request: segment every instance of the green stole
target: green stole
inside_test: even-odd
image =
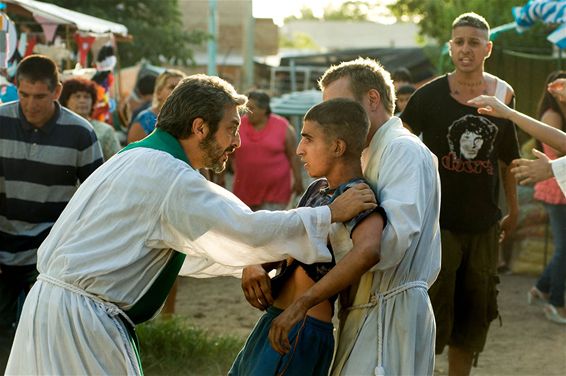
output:
[[[152,318],[165,301],[169,292],[173,285],[184,261],[186,255],[177,251],[173,251],[173,254],[152,285],[140,299],[129,309],[125,312],[128,316],[136,325]],[[120,153],[136,148],[143,147],[163,151],[184,162],[191,165],[183,149],[177,139],[167,132],[160,129],[156,128],[151,134],[142,140],[130,144],[120,151]]]

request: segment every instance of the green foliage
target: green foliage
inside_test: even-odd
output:
[[[394,15],[399,18],[408,16],[414,18],[419,21],[421,33],[436,40],[440,45],[450,39],[452,22],[459,15],[466,12],[475,12],[485,17],[492,28],[501,25],[514,21],[511,11],[513,7],[525,5],[526,0],[491,0],[487,1],[483,0],[398,0],[389,7]]]
[[[51,0],[51,2],[66,8],[125,25],[133,39],[132,43],[121,43],[118,49],[122,66],[132,65],[144,58],[154,64],[161,64],[165,61],[175,65],[188,65],[192,63],[192,51],[189,46],[201,44],[209,37],[205,31],[188,32],[183,29],[180,11],[177,0],[120,0],[114,1],[106,0],[102,1],[68,0]]]
[[[303,49],[306,50],[319,50],[320,48],[312,38],[309,34],[301,32],[294,32],[291,38],[289,38],[283,35],[280,35],[279,43],[279,47],[282,48]]]
[[[183,318],[175,317],[167,320],[157,319],[141,325],[136,328],[138,334],[141,348],[140,354],[144,373],[149,376],[154,375],[217,375],[226,374],[239,351],[243,346],[244,341],[238,338],[229,336],[213,336],[203,330],[190,326]]]
[[[355,21],[367,21],[369,12],[375,5],[367,1],[346,1],[337,6],[329,5],[325,7],[322,17],[316,17],[313,13],[312,8],[305,6],[301,8],[299,16],[292,16],[285,18],[285,22],[296,20],[313,20],[336,21],[342,21],[346,20]]]
[[[285,18],[284,21],[286,22],[299,19],[302,20],[319,20],[313,13],[312,8],[305,6],[303,6],[300,11],[299,17],[294,15]]]
[[[438,73],[444,73],[452,70],[453,66],[451,60],[442,46],[450,39],[452,22],[457,16],[463,13],[473,11],[485,17],[492,29],[514,21],[511,8],[526,5],[526,0],[398,0],[388,7],[397,18],[410,18],[418,22],[421,35],[431,38],[438,43],[439,48],[430,49],[428,53],[430,60],[437,63]],[[494,41],[494,53],[502,50],[523,52],[538,55],[548,55],[552,53],[553,47],[551,43],[546,40],[546,36],[556,27],[539,22],[531,28],[520,34],[513,30],[501,32]]]
[[[325,8],[323,18],[325,20],[341,20],[364,21],[368,21],[368,12],[372,6],[365,1],[346,1],[336,8],[330,5]]]

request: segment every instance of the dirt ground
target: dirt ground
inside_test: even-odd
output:
[[[472,370],[472,375],[566,375],[566,325],[555,324],[546,320],[540,307],[528,306],[526,302],[526,293],[535,280],[534,277],[519,275],[501,276],[499,305],[503,325],[499,326],[498,320],[492,323],[485,351],[480,356],[478,366]],[[188,317],[193,324],[217,334],[231,334],[245,338],[252,328],[261,313],[247,304],[240,289],[240,281],[233,277],[207,279],[181,278],[177,300],[177,313]],[[448,375],[446,355],[442,354],[436,358],[436,375]]]

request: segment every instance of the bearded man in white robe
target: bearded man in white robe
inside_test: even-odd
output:
[[[358,186],[350,190],[329,206],[278,212],[253,212],[231,193],[208,181],[198,173],[200,167],[222,172],[231,152],[240,145],[240,109],[247,101],[230,84],[216,77],[196,75],[184,79],[174,90],[163,106],[154,132],[142,141],[130,145],[94,172],[80,187],[39,249],[37,266],[40,274],[25,303],[7,368],[6,374],[142,374],[134,325],[152,318],[160,309],[178,273],[197,276],[240,275],[241,267],[293,257],[304,262],[329,261],[332,257],[325,246],[331,222],[347,220],[362,211],[376,207],[373,194],[367,186]]]

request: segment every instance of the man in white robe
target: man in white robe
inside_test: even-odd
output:
[[[366,148],[361,156],[364,176],[377,194],[380,204],[387,214],[387,222],[381,237],[381,258],[375,267],[360,277],[360,281],[341,293],[336,353],[332,367],[331,375],[432,375],[434,370],[435,321],[427,290],[439,274],[441,253],[439,221],[440,201],[440,184],[437,168],[437,159],[421,141],[404,128],[399,118],[392,116],[394,104],[394,92],[389,74],[374,60],[359,59],[332,67],[324,74],[320,82],[324,100],[342,97],[358,100],[365,108],[371,123]],[[303,316],[296,314],[311,308],[308,302],[297,299],[294,304],[279,316],[280,322],[272,325],[272,345],[288,335],[288,330]],[[265,281],[266,274],[249,267],[243,277],[243,289],[254,288],[260,294],[245,296],[254,307],[262,308],[261,301],[270,299],[270,285]],[[352,246],[351,240],[333,227],[329,236],[338,264]],[[308,291],[310,303],[317,300],[312,295],[326,296],[334,294],[335,285],[326,284],[322,288],[322,279]]]
[[[134,329],[135,324],[148,320],[158,312],[178,272],[200,276],[239,275],[242,266],[279,260],[288,256],[307,262],[331,260],[326,244],[331,221],[344,221],[361,211],[375,207],[370,189],[359,186],[328,207],[303,208],[285,212],[252,211],[230,193],[203,178],[198,172],[198,168],[223,169],[230,153],[240,145],[238,108],[245,104],[245,97],[237,94],[232,86],[219,78],[197,75],[183,79],[167,100],[159,116],[156,131],[142,141],[131,145],[94,172],[80,187],[38,251],[38,269],[40,274],[25,303],[7,368],[6,374],[141,374]]]
[[[440,186],[436,158],[420,140],[403,127],[399,118],[393,116],[395,97],[390,75],[375,61],[368,59],[357,59],[329,68],[320,81],[324,100],[340,97],[354,98],[365,107],[371,122],[368,138],[368,146],[362,155],[363,176],[369,181],[388,217],[381,239],[381,261],[370,271],[362,276],[358,285],[346,292],[345,300],[350,303],[341,307],[339,314],[340,323],[336,353],[332,370],[333,375],[365,375],[374,374],[397,375],[432,375],[434,368],[435,322],[427,290],[435,280],[440,270],[441,253],[439,221],[440,199]]]

